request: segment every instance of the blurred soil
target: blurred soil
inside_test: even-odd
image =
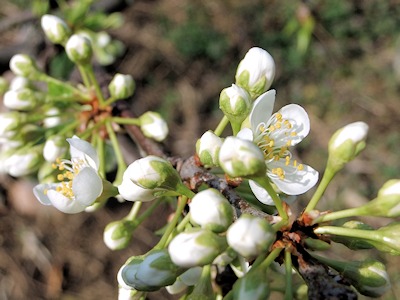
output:
[[[353,121],[363,120],[370,125],[370,136],[367,148],[357,160],[351,163],[329,188],[321,204],[321,209],[335,209],[359,205],[373,198],[380,186],[390,178],[400,178],[400,104],[399,100],[400,60],[400,1],[305,1],[263,1],[257,0],[241,1],[138,0],[120,4],[114,8],[123,13],[125,21],[122,27],[109,33],[126,45],[127,51],[117,62],[106,68],[107,72],[129,73],[136,79],[137,89],[131,103],[133,111],[138,115],[148,110],[158,111],[169,121],[171,134],[165,145],[173,155],[187,157],[193,153],[195,140],[207,129],[214,129],[221,117],[218,107],[219,92],[233,83],[236,65],[251,46],[260,46],[268,50],[276,61],[277,73],[273,88],[277,89],[276,109],[291,102],[303,105],[311,117],[311,133],[296,151],[303,161],[323,173],[329,137],[335,130]],[[132,246],[125,250],[113,252],[107,249],[102,240],[103,229],[110,222],[126,215],[131,206],[113,200],[98,212],[88,214],[66,215],[38,203],[31,193],[35,178],[17,179],[2,174],[0,181],[0,299],[117,299],[116,273],[129,256],[143,254],[156,243],[157,237],[153,232],[162,227],[171,211],[167,204],[161,207],[155,216],[135,231]],[[2,1],[1,25],[10,20],[22,20],[11,27],[0,27],[2,38],[0,45],[0,66],[7,77],[8,60],[16,51],[38,55],[40,63],[48,53],[37,17],[32,19],[24,9],[6,1]],[[395,258],[380,256],[382,260],[388,261],[394,288],[388,299],[400,297],[399,275],[396,266],[400,261]],[[308,48],[303,52],[299,44],[304,36],[305,24],[311,18],[315,24]],[[168,299],[172,298],[164,291],[149,295],[149,299]],[[369,223],[379,227],[387,221],[373,219]],[[131,161],[136,157],[132,154],[127,161]]]

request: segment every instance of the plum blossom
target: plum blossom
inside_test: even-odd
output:
[[[297,144],[308,135],[310,128],[310,124],[308,116],[306,112],[301,106],[294,104],[290,104],[285,106],[276,113],[272,114],[276,94],[275,90],[271,90],[258,97],[254,103],[252,110],[249,117],[250,121],[250,128],[244,128],[238,133],[238,137],[245,139],[252,140],[263,152],[267,170],[266,174],[279,190],[288,195],[298,195],[304,193],[314,186],[318,179],[318,172],[309,166],[302,164],[295,159],[289,149]],[[266,191],[253,181],[249,181],[253,192],[259,201],[269,205],[273,205],[273,201]]]
[[[97,198],[103,193],[103,185],[102,180],[98,173],[99,163],[99,159],[96,151],[89,143],[75,136],[66,140],[70,145],[70,152],[71,160],[63,160],[57,159],[54,168],[58,168],[61,172],[56,178],[61,182],[48,184],[40,184],[35,187],[33,191],[38,200],[45,205],[52,205],[59,210],[65,213],[78,213],[83,211],[94,203]]]

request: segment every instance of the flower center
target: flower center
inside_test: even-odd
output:
[[[80,159],[64,160],[57,158],[55,163],[52,164],[53,169],[57,169],[62,172],[57,175],[57,179],[61,184],[56,187],[56,191],[62,194],[66,197],[70,199],[74,199],[74,194],[72,188],[73,181],[75,177],[86,164],[84,160]],[[48,192],[45,190],[45,194]]]
[[[263,123],[260,123],[257,129],[259,133],[255,140],[258,146],[263,152],[266,162],[281,161],[284,159],[284,166],[287,168],[279,167],[273,168],[269,170],[271,174],[278,177],[279,179],[284,180],[287,172],[295,173],[298,170],[303,170],[304,166],[300,164],[294,159],[292,159],[292,153],[288,150],[292,143],[292,139],[298,135],[294,129],[293,122],[288,119],[284,119],[281,113],[278,112],[271,116],[267,124]]]

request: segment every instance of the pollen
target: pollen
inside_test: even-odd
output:
[[[297,168],[297,169],[301,171],[302,170],[304,170],[304,165],[303,164],[299,164]]]
[[[279,179],[283,180],[285,177],[285,173],[283,169],[278,167],[279,168],[274,168],[271,170],[273,174],[274,174],[279,177]]]

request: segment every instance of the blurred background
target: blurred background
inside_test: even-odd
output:
[[[148,110],[159,111],[169,123],[171,133],[165,144],[172,154],[187,157],[193,154],[195,142],[205,130],[215,128],[222,116],[218,108],[219,92],[233,83],[237,65],[249,48],[256,46],[266,49],[275,59],[277,73],[272,88],[277,90],[276,110],[289,103],[297,103],[305,108],[311,118],[311,134],[296,148],[302,161],[323,173],[327,155],[327,144],[332,133],[342,126],[355,121],[365,121],[370,127],[367,147],[359,157],[345,168],[328,189],[318,208],[333,210],[361,205],[374,197],[383,183],[391,178],[400,178],[400,1],[374,1],[312,0],[308,1],[214,0],[130,0],[93,1],[93,11],[122,13],[123,21],[121,26],[106,31],[125,46],[120,56],[101,68],[111,75],[116,72],[131,74],[137,82],[136,92],[131,101],[132,110],[138,115]],[[158,220],[152,219],[135,231],[132,246],[124,251],[112,252],[103,244],[102,237],[105,225],[126,215],[130,207],[112,201],[103,209],[92,214],[64,215],[52,208],[41,206],[32,195],[32,188],[36,183],[34,178],[18,179],[0,174],[0,299],[116,299],[117,291],[116,273],[129,256],[141,254],[155,244],[157,237],[153,232],[163,225],[170,212],[167,206],[160,208]],[[59,13],[57,1],[0,0],[0,71],[4,77],[12,79],[7,64],[14,53],[26,53],[36,56],[39,63],[55,76],[64,77],[70,65],[60,50],[46,41],[40,27],[40,14],[47,12]],[[381,299],[400,299],[400,275],[397,269],[400,259],[373,252],[350,252],[342,247],[336,254],[336,258],[363,259],[371,254],[387,263],[394,288]],[[370,225],[378,227],[388,223],[383,219],[366,219]],[[156,294],[150,294],[149,299],[172,299],[164,291]],[[305,202],[309,195],[304,195],[298,205]]]

